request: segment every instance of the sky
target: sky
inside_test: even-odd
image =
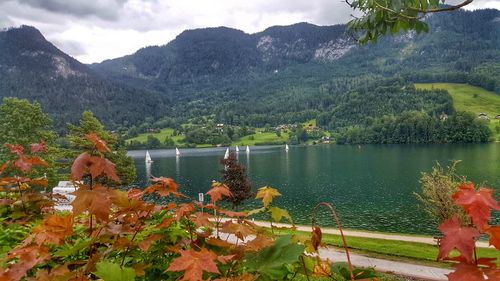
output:
[[[302,22],[307,22],[319,25],[329,25],[345,23],[351,19],[352,10],[344,1],[338,0],[0,0],[0,28],[16,27],[24,24],[33,26],[40,30],[46,38],[60,49],[84,63],[92,63],[131,54],[143,47],[154,45],[163,45],[174,39],[176,35],[187,29],[224,26],[240,29],[248,33],[255,33],[274,25],[286,25]],[[491,8],[500,9],[500,0],[475,0],[466,9]]]

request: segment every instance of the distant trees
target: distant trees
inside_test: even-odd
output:
[[[232,203],[233,208],[237,208],[242,202],[253,197],[253,194],[251,190],[251,185],[248,179],[245,168],[239,164],[235,154],[231,152],[227,159],[221,159],[220,163],[225,168],[221,172],[224,184],[229,187],[232,194],[232,197],[225,197],[224,200]]]

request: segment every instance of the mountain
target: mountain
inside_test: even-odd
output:
[[[49,113],[54,119],[56,128],[63,131],[67,122],[76,122],[84,110],[90,110],[106,124],[114,128],[142,123],[148,117],[156,119],[165,113],[169,102],[164,96],[141,89],[137,89],[104,79],[87,66],[67,55],[45,39],[35,27],[23,26],[19,28],[13,28],[0,32],[0,97],[12,96],[40,102],[45,112]]]

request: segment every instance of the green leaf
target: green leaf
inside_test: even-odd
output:
[[[283,217],[288,219],[289,222],[293,224],[292,218],[289,214],[287,210],[276,207],[273,207],[269,209],[269,211],[274,222],[279,223],[282,219]]]
[[[258,273],[267,277],[272,280],[282,280],[289,272],[285,264],[298,263],[299,261],[299,257],[304,251],[304,246],[293,243],[290,235],[279,238],[276,240],[274,245],[265,248],[254,254],[246,254],[244,265],[250,270],[248,271]]]
[[[90,239],[85,240],[79,239],[78,239],[70,244],[67,243],[64,245],[56,252],[54,254],[55,257],[65,257],[74,256],[82,253],[91,243]]]
[[[96,270],[94,274],[105,281],[135,281],[135,273],[134,269],[125,267],[121,268],[119,264],[114,263],[106,261],[102,261],[96,264]]]

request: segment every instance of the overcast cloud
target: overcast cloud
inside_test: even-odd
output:
[[[151,45],[162,45],[167,43],[184,30],[205,27],[226,26],[240,29],[248,33],[255,33],[273,25],[286,25],[304,21],[320,25],[329,25],[348,22],[352,11],[343,1],[337,0],[0,0],[0,28],[18,26],[23,24],[35,26],[44,34],[46,38],[62,50],[85,63],[97,62],[130,54],[143,47]],[[500,8],[500,0],[475,0],[467,9],[488,8]]]

